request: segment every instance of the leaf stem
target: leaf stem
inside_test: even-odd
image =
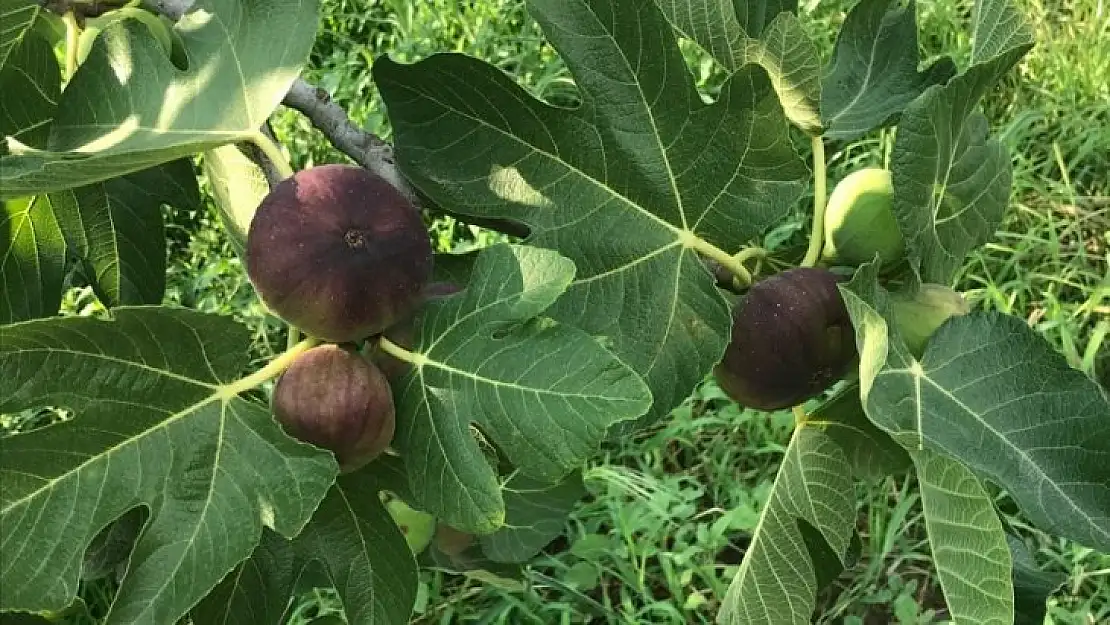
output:
[[[811,267],[815,266],[821,253],[824,235],[823,230],[823,222],[827,199],[826,194],[826,169],[824,143],[821,136],[813,136],[811,142],[813,152],[815,181],[814,192],[813,224],[808,248],[805,256],[801,263],[801,267]]]
[[[734,255],[735,260],[743,265],[752,259],[759,259],[767,257],[769,254],[768,250],[758,246],[751,246],[741,250],[741,251]]]
[[[743,286],[750,285],[752,281],[751,273],[745,268],[743,264],[730,254],[690,232],[685,232],[684,245],[708,257],[717,262],[723,267],[729,270]]]
[[[383,351],[397,359],[407,362],[417,367],[421,367],[426,361],[425,355],[412,352],[404,348],[389,340],[384,335],[379,337],[378,343]]]
[[[803,406],[797,405],[792,408],[793,413],[795,418],[795,423],[796,427],[800,428],[807,422],[808,416]]]
[[[312,338],[306,338],[272,359],[266,366],[251,374],[232,383],[220,387],[218,394],[222,400],[226,402],[244,392],[254,388],[281,374],[302,354],[318,344],[319,340]]]
[[[294,172],[288,161],[282,153],[278,145],[261,131],[258,131],[251,136],[250,140],[272,163],[274,167],[283,180],[293,176]]]
[[[81,28],[77,22],[74,10],[71,7],[63,16],[63,21],[66,27],[65,79],[67,82],[71,80],[76,71],[78,63],[78,44]]]

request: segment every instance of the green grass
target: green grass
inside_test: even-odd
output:
[[[567,520],[565,533],[528,567],[523,591],[511,592],[470,579],[434,571],[423,572],[415,623],[711,623],[772,484],[792,422],[790,415],[742,412],[708,381],[664,423],[606,450],[587,471],[590,495]],[[986,99],[985,110],[1015,159],[1012,210],[994,241],[970,257],[954,282],[976,305],[1025,317],[1077,366],[1089,372],[1110,343],[1110,137],[1110,7],[1101,0],[1017,0],[1035,28],[1037,46],[1008,80]],[[409,61],[443,50],[464,52],[493,62],[542,97],[559,103],[573,102],[574,92],[565,68],[516,0],[450,0],[406,1],[335,0],[328,2],[309,77],[331,91],[359,122],[389,138],[387,119],[369,72],[374,58],[387,51],[398,60]],[[920,503],[910,476],[859,486],[860,561],[821,595],[818,623],[944,623],[943,606],[927,546]],[[235,314],[255,328],[255,356],[260,359],[282,348],[281,328],[263,318],[238,260],[218,232],[210,206],[204,211],[171,214],[170,300],[201,309]],[[1067,581],[1050,600],[1049,623],[1075,625],[1110,622],[1110,557],[1042,534],[1012,514],[1006,520],[1026,536],[1040,566],[1067,574]],[[971,49],[964,21],[970,1],[918,0],[924,54],[952,53],[963,63]],[[282,111],[275,126],[297,168],[343,160],[298,114]],[[892,142],[888,132],[830,154],[830,177],[835,180],[857,166],[884,162]],[[849,1],[806,2],[808,26],[826,55]],[[320,590],[299,600],[292,624],[338,613],[334,595]],[[483,234],[447,219],[435,223],[442,248]],[[103,612],[112,588],[100,582],[82,591],[94,614]],[[711,85],[721,74],[687,47],[701,84]],[[96,310],[86,291],[76,290],[66,302],[70,312]],[[805,237],[802,214],[780,228],[784,236]],[[45,416],[33,413],[19,418],[29,427]]]

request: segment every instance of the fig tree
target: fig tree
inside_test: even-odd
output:
[[[423,220],[414,205],[385,179],[357,166],[324,165],[301,171],[275,186],[260,204],[248,230],[245,258],[248,274],[262,301],[277,315],[312,336],[336,343],[356,341],[379,333],[409,314],[422,300],[424,289],[432,273],[432,248]]]
[[[851,173],[837,184],[829,198],[824,215],[824,241],[823,256],[825,261],[834,264],[857,266],[873,260],[878,253],[883,266],[888,267],[902,260],[905,255],[904,241],[893,212],[893,186],[890,172],[880,168],[865,168]]]
[[[856,359],[854,334],[849,315],[837,287],[838,276],[827,270],[818,268],[798,268],[786,271],[756,283],[734,309],[730,342],[721,361],[714,369],[715,377],[722,389],[739,404],[761,410],[777,410],[796,405],[818,395],[846,374]]]
[[[937,284],[925,283],[912,295],[899,292],[893,293],[891,297],[891,307],[896,329],[915,358],[921,358],[929,339],[940,326],[950,317],[967,314],[971,309],[963,296],[947,286]]]
[[[357,353],[339,346],[329,344],[315,347],[300,355],[276,382],[272,399],[272,410],[281,425],[291,436],[333,452],[343,472],[355,471],[380,455],[389,446],[395,431],[395,410],[389,385],[383,373],[373,364]]]

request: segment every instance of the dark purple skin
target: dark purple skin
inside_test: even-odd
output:
[[[718,383],[727,394],[741,405],[760,410],[778,410],[797,405],[818,395],[847,374],[857,357],[853,326],[837,286],[838,276],[826,270],[817,268],[797,268],[776,275],[755,284],[733,312],[732,338],[723,358],[714,371]]]
[[[324,165],[301,171],[278,184],[260,204],[247,234],[246,261],[248,275],[264,303],[277,315],[309,335],[331,342],[352,342],[377,334],[401,319],[423,300],[423,291],[431,276],[433,264],[431,243],[418,210],[386,180],[360,167],[344,165]]]
[[[395,409],[389,384],[383,373],[355,351],[331,344],[313,347],[297,358],[277,381],[272,398],[272,410],[278,421],[290,436],[333,452],[343,473],[354,471],[376,458],[388,447],[395,433]]]

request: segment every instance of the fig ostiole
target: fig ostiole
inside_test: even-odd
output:
[[[819,395],[847,374],[857,359],[854,334],[849,314],[837,287],[838,277],[828,270],[817,268],[795,268],[755,283],[734,309],[730,341],[722,359],[714,369],[714,376],[722,390],[740,405],[755,409],[769,411],[792,407]]]
[[[278,379],[272,395],[272,411],[284,430],[295,438],[333,452],[343,473],[355,471],[379,456],[389,446],[395,433],[396,419],[391,389],[385,376],[377,366],[353,350],[331,344],[314,347],[300,355]]]
[[[265,306],[278,316],[312,337],[335,343],[357,341],[380,333],[407,316],[421,303],[433,269],[433,252],[427,231],[417,208],[386,179],[357,166],[330,164],[303,170],[275,186],[260,204],[248,230],[245,259],[248,276]]]
[[[822,257],[826,263],[837,265],[858,266],[871,261],[878,255],[882,266],[887,269],[905,258],[905,243],[893,211],[893,184],[889,170],[871,167],[854,171],[837,184],[830,195],[825,209],[823,222],[824,242]]]
[[[924,283],[912,294],[897,292],[891,294],[890,302],[895,328],[915,358],[922,358],[929,341],[938,328],[951,317],[964,315],[970,312],[970,306],[961,294],[946,286],[938,284]]]

